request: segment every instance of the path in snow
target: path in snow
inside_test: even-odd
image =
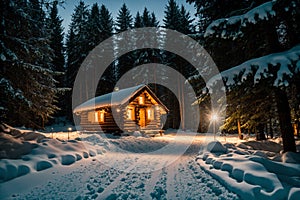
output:
[[[156,164],[165,160],[167,155],[151,155],[143,156],[133,153],[128,158],[119,161],[120,158],[112,153],[108,152],[104,155],[106,160],[115,159],[116,168],[103,164],[99,158],[84,162],[78,163],[76,167],[72,167],[69,172],[65,172],[58,176],[60,170],[53,172],[57,175],[53,177],[46,177],[50,179],[45,183],[34,187],[22,194],[15,194],[9,199],[33,199],[37,198],[44,199],[135,199],[214,199],[239,199],[237,195],[230,192],[217,181],[208,174],[202,170],[195,160],[202,142],[197,136],[192,144],[182,156],[170,165],[166,165],[162,169],[140,173],[138,167],[144,167],[149,169],[154,168]]]

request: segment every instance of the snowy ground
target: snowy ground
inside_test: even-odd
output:
[[[162,137],[147,138],[136,134],[126,137],[119,137],[91,134],[81,134],[73,132],[68,136],[72,139],[68,141],[53,139],[45,139],[29,154],[17,160],[5,159],[0,160],[0,199],[133,199],[240,199],[240,197],[250,199],[268,197],[275,199],[294,199],[297,195],[299,198],[300,164],[283,163],[282,161],[296,161],[297,156],[280,156],[277,142],[261,145],[260,150],[256,150],[260,143],[249,141],[245,143],[238,143],[236,137],[227,137],[225,143],[225,138],[217,137],[223,144],[210,143],[206,148],[206,143],[212,139],[202,135],[198,135],[192,138],[191,134],[186,133],[174,134],[168,134]],[[188,147],[182,156],[175,150],[166,148],[173,144],[181,150]],[[67,138],[67,133],[55,133],[53,138]],[[270,167],[273,163],[277,163],[276,167]],[[79,137],[84,141],[73,140]],[[271,159],[281,161],[277,162],[269,161]],[[275,174],[280,172],[280,178]],[[160,152],[165,147],[167,150]]]

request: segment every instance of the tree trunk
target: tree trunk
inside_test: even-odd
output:
[[[278,88],[276,89],[275,90],[277,107],[278,111],[279,121],[281,132],[283,143],[283,151],[286,152],[290,151],[292,152],[296,152],[296,148],[295,141],[293,133],[293,128],[291,122],[290,109],[288,100],[286,92]]]
[[[240,120],[239,118],[237,122],[238,130],[238,135],[239,139],[243,139],[242,132],[241,131],[241,127]]]

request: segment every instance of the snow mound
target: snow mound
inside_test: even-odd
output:
[[[107,146],[103,139],[98,135],[93,134],[85,137],[86,141],[82,141],[72,140],[66,141],[57,139],[53,139],[45,138],[39,142],[35,141],[31,141],[25,144],[35,147],[28,150],[29,149],[20,148],[19,151],[21,156],[17,159],[4,159],[0,160],[0,182],[4,182],[29,173],[42,171],[53,167],[57,165],[66,166],[72,165],[72,164],[83,159],[88,159],[104,153]],[[10,140],[16,143],[21,143],[21,140],[14,138]]]
[[[282,157],[282,162],[287,163],[300,163],[300,152],[297,153],[293,152],[285,152]]]
[[[31,152],[31,150],[37,147],[37,145],[33,143],[40,142],[43,138],[44,140],[45,136],[39,133],[35,132],[21,132],[20,130],[14,129],[6,125],[1,125],[0,132],[0,159],[6,158],[15,159],[21,158],[21,156]]]
[[[259,144],[255,142],[247,142],[234,145],[226,142],[223,146],[220,142],[214,142],[208,143],[206,150],[202,151],[197,158],[197,161],[204,170],[210,174],[230,190],[237,194],[243,199],[263,199],[267,198],[272,200],[283,199],[298,199],[295,197],[299,197],[300,179],[300,161],[298,153],[291,153],[291,152],[283,154],[282,157],[285,162],[276,162],[268,159],[269,155],[275,152],[268,153],[265,148],[261,150],[253,150],[255,149],[259,149]],[[277,147],[273,142],[267,142],[269,150],[278,151],[275,147]],[[286,161],[292,162],[294,163],[285,163]]]
[[[208,143],[207,148],[208,151],[212,153],[225,153],[227,152],[227,148],[224,146],[218,141],[215,141]]]

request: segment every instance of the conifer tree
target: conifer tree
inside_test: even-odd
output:
[[[204,35],[205,45],[209,50],[217,65],[222,68],[219,70],[225,70],[238,64],[243,63],[237,66],[236,70],[240,69],[238,66],[246,65],[250,59],[259,60],[259,58],[267,55],[264,61],[257,64],[260,69],[260,77],[265,74],[267,79],[278,76],[280,71],[288,69],[295,69],[296,65],[293,60],[294,56],[287,58],[290,62],[289,64],[275,63],[268,61],[273,53],[283,52],[282,59],[284,59],[287,49],[298,45],[300,41],[299,37],[293,37],[294,33],[299,34],[299,21],[300,13],[298,1],[280,0],[282,1],[248,1],[252,4],[245,9],[239,9],[229,13],[229,17],[224,18],[223,16],[210,24],[207,28]],[[286,87],[271,81],[264,85],[264,78],[254,80],[258,83],[259,90],[256,88],[253,89],[253,95],[259,95],[262,89],[272,91],[273,95],[272,98],[276,100],[277,112],[281,133],[283,140],[283,151],[296,151],[291,122],[291,115],[290,108],[286,91]],[[270,66],[277,70],[273,75],[266,72],[271,71],[265,66]],[[189,1],[194,2],[199,6],[197,10],[201,10],[199,1]],[[265,119],[259,117],[257,121],[264,122]],[[257,117],[257,113],[252,112],[251,115]],[[295,75],[292,73],[288,73],[291,78]],[[262,100],[262,104],[267,102],[268,99]],[[264,112],[264,108],[260,108],[260,112]],[[212,15],[216,14],[212,10]],[[293,51],[297,51],[295,48]]]
[[[179,8],[175,0],[169,0],[167,6],[166,5],[166,10],[164,12],[165,15],[163,20],[164,24],[164,27],[170,29],[176,30],[180,28],[180,23],[179,25],[178,21],[180,18],[180,13]]]
[[[151,19],[150,26],[153,27],[158,27],[159,25],[159,23],[156,17],[154,12],[152,12],[151,15]]]
[[[103,5],[101,5],[100,12],[100,22],[102,33],[102,41],[112,36],[113,34],[113,24],[114,24],[112,16],[108,9]]]
[[[89,14],[86,26],[87,30],[87,34],[88,51],[92,50],[93,48],[99,44],[102,39],[101,31],[102,29],[100,19],[100,12],[99,7],[97,3],[96,3],[94,4],[93,4],[91,9],[89,12]]]
[[[57,82],[56,85],[57,88],[64,88],[65,86],[65,65],[64,48],[63,43],[64,35],[63,31],[62,22],[63,20],[59,17],[58,12],[58,1],[54,1],[50,9],[50,13],[48,19],[47,18],[48,24],[48,29],[50,32],[50,47],[53,51],[52,66],[53,70],[57,72],[61,72],[61,74],[56,77]],[[62,90],[58,96],[59,102],[58,100],[57,105],[60,109],[56,115],[61,116],[66,114],[65,111],[65,106],[63,106],[67,103],[64,101],[65,97],[65,93],[64,95],[65,90]]]
[[[133,19],[129,9],[127,7],[125,3],[124,3],[120,9],[116,20],[116,25],[115,29],[117,33],[120,33],[129,30],[133,28]],[[127,54],[120,57],[117,62],[118,63],[116,67],[117,67],[116,72],[117,70],[117,80],[121,78],[124,74],[132,68],[134,60],[133,56],[129,54]],[[135,44],[127,42],[125,38],[119,38],[116,42],[117,51],[121,50],[122,49],[126,49],[131,47]]]
[[[151,16],[149,12],[145,6],[142,17],[143,25],[145,27],[151,27]]]
[[[139,28],[143,27],[142,20],[142,19],[139,12],[137,12],[135,19],[134,26],[135,28]]]
[[[169,0],[165,11],[165,15],[163,20],[164,24],[164,28],[171,29],[178,31],[184,34],[189,34],[193,33],[194,29],[192,24],[193,20],[190,17],[190,15],[183,6],[179,7],[175,1],[176,0]],[[178,101],[184,103],[186,97],[184,96],[185,92],[183,88],[184,83],[179,81],[179,78],[173,77],[174,85],[177,85],[177,92],[178,100],[177,102],[170,92],[168,94],[169,98],[169,102],[167,106],[170,106],[172,114],[173,118],[171,123],[173,128],[178,128],[179,122],[181,121],[182,128],[186,128],[184,123],[185,119],[185,113],[184,106],[179,107]],[[191,76],[194,71],[191,65],[179,56],[169,52],[164,52],[164,58],[163,63],[167,64],[176,70],[181,74],[186,77]],[[166,44],[171,42],[174,43],[174,41],[170,41],[168,35],[166,35],[165,40]],[[179,117],[177,113],[181,113]]]
[[[130,11],[126,5],[125,3],[124,3],[118,13],[117,19],[116,22],[116,32],[118,33],[131,29],[133,27],[132,24],[133,21],[132,16],[130,13]]]
[[[0,79],[1,107],[5,115],[4,121],[13,125],[23,125],[34,128],[42,128],[44,124],[57,108],[54,104],[57,91],[55,83],[52,61],[52,51],[49,42],[49,35],[45,18],[46,15],[43,9],[45,4],[37,0],[32,0],[27,2],[11,0],[1,2],[1,8],[3,12],[1,12],[1,60]]]
[[[100,31],[99,33],[102,39],[98,42],[100,43],[113,35],[113,19],[110,12],[109,11],[103,4],[100,8],[99,18],[100,26]],[[108,93],[112,91],[116,82],[116,71],[114,63],[108,67],[98,83],[99,87],[97,88],[96,95],[100,95]],[[114,50],[110,47],[112,46],[106,46],[106,51],[110,50],[112,51]]]
[[[71,23],[69,29],[67,37],[66,49],[67,57],[67,66],[66,77],[67,87],[73,88],[73,84],[78,71],[82,63],[88,54],[90,49],[88,37],[89,33],[87,28],[89,16],[89,12],[87,7],[83,1],[80,1],[78,5],[76,6],[72,15]],[[72,117],[72,107],[71,109],[72,102],[71,98],[72,90],[66,94],[67,98],[67,116],[70,120]],[[82,84],[80,90],[84,91],[86,87]],[[84,97],[82,92],[79,98],[82,100],[86,98]]]

